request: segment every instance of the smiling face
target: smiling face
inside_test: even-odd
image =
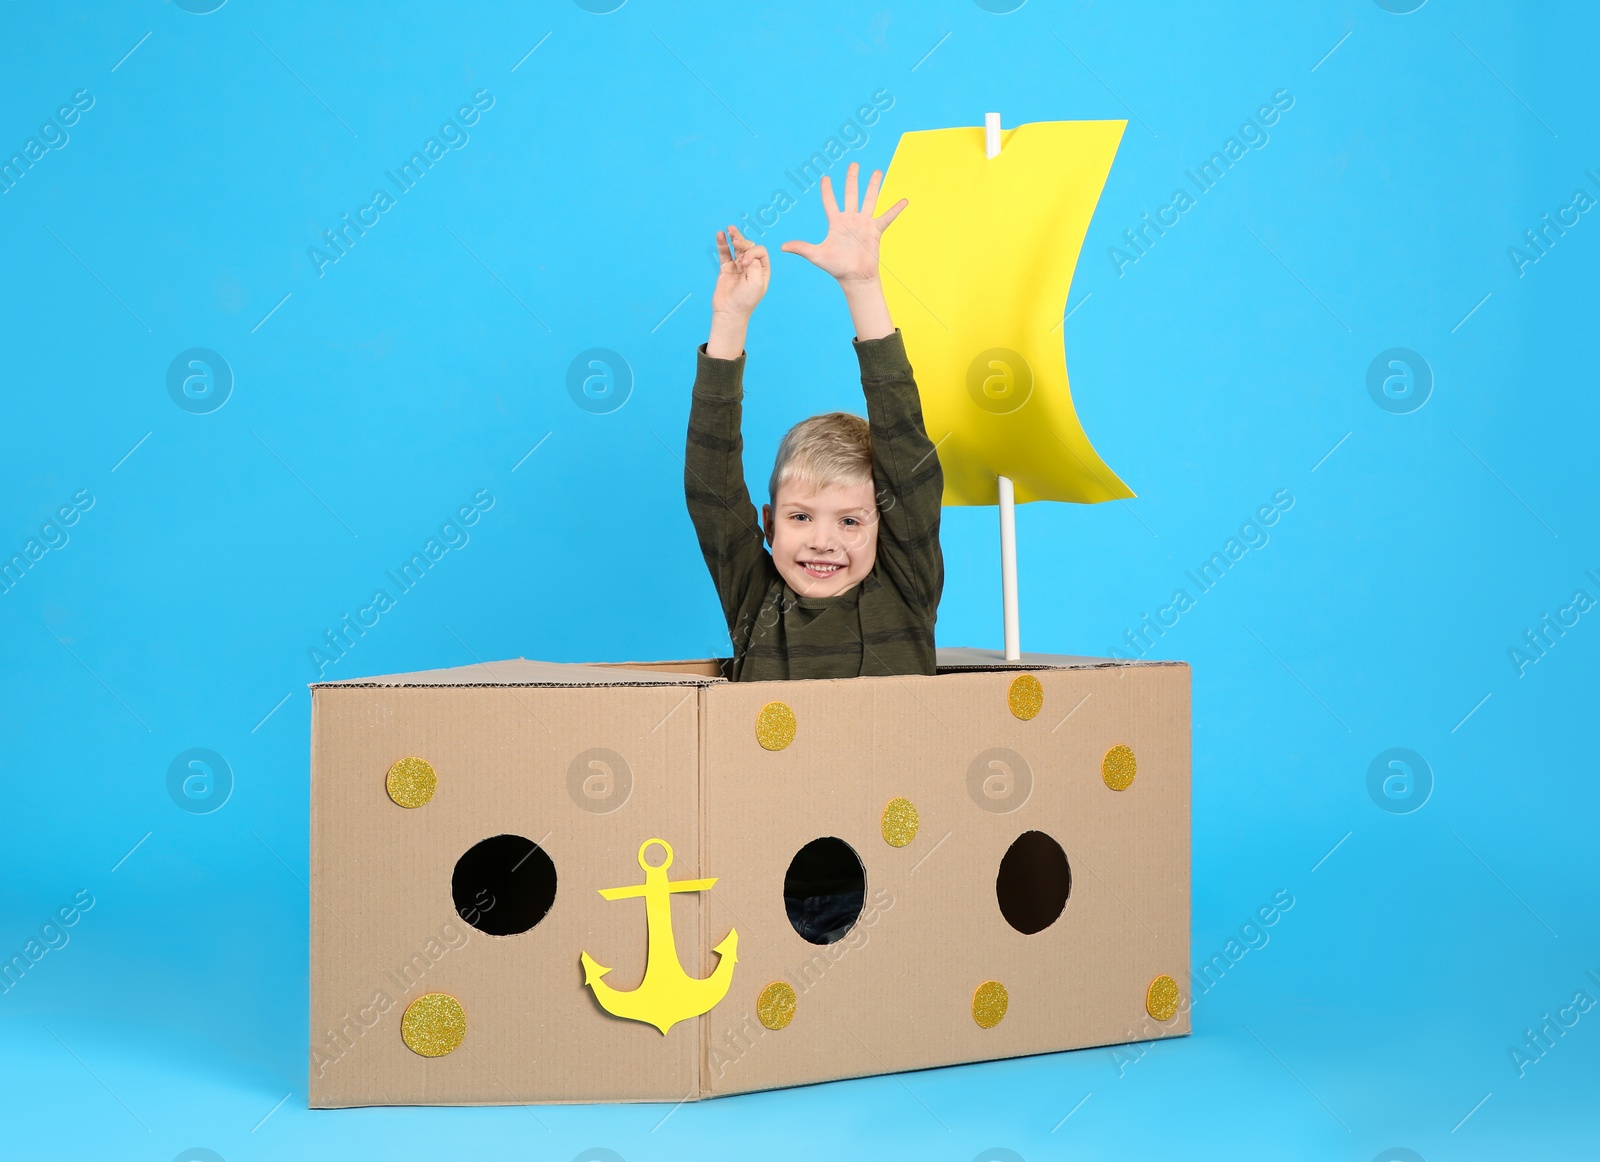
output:
[[[773,559],[782,577],[798,595],[813,597],[833,597],[848,591],[864,579],[875,564],[878,530],[874,485],[870,480],[852,484],[835,484],[819,487],[802,480],[792,479],[781,483],[772,504],[763,505],[763,523]]]

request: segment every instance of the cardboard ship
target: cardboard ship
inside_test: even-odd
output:
[[[717,661],[575,665],[519,660],[312,686],[310,1106],[670,1101],[1188,1033],[1191,672],[1184,662],[1134,661],[941,649],[937,676],[728,683]],[[833,859],[853,895],[820,945],[785,891],[801,851]]]
[[[729,683],[719,661],[570,665],[518,660],[312,686],[310,1106],[669,1101],[1178,1035],[1189,1032],[1190,672],[1186,663],[1020,654],[1013,505],[1041,499],[1090,504],[1133,495],[1091,446],[1073,407],[1060,334],[1076,259],[1126,123],[1042,121],[1004,132],[992,113],[984,126],[903,134],[878,201],[881,209],[905,194],[918,208],[885,236],[886,294],[904,336],[945,477],[944,504],[999,504],[1005,652],[940,649],[937,675]]]

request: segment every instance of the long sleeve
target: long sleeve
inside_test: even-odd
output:
[[[742,377],[746,352],[731,360],[708,356],[704,342],[697,349],[697,374],[693,390],[686,446],[684,483],[687,506],[707,565],[719,594],[728,626],[738,642],[736,623],[765,589],[774,570],[765,548],[757,513],[748,493],[743,471],[741,425]]]
[[[867,341],[855,341],[871,430],[880,527],[876,566],[909,607],[932,624],[942,592],[944,570],[939,534],[944,479],[936,448],[925,430],[919,395],[898,327],[891,335]]]

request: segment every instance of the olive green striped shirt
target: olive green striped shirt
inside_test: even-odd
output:
[[[939,539],[943,478],[935,446],[925,431],[916,384],[898,327],[890,336],[852,344],[858,356],[871,433],[879,525],[877,553],[873,571],[847,593],[825,598],[801,596],[783,580],[765,545],[757,510],[748,494],[742,462],[741,407],[745,351],[734,359],[715,359],[699,346],[685,457],[685,494],[700,546],[719,595],[733,645],[732,680],[739,681],[935,673],[935,622],[944,576]]]

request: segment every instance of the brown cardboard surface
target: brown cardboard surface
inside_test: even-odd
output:
[[[742,920],[741,976],[725,1003],[707,1016],[704,1085],[707,1093],[724,1093],[1147,1038],[1144,996],[1151,979],[1165,972],[1187,989],[1189,944],[1189,672],[1182,665],[1039,671],[1045,708],[1029,722],[1014,718],[1005,699],[1010,675],[971,674],[816,682],[735,684],[706,690],[704,865],[726,876],[707,904],[713,928],[725,918]],[[828,834],[848,841],[867,868],[867,904],[857,928],[836,944],[816,947],[799,938],[785,916],[781,887],[789,860],[806,842]],[[1059,920],[1034,936],[1018,933],[1001,916],[994,890],[998,865],[1011,843],[1028,830],[1044,831],[1063,845],[1072,871],[1071,895]],[[969,763],[989,747],[1006,747],[1025,758],[1033,784],[1026,802],[1005,813],[982,809],[967,791]],[[798,719],[795,740],[783,751],[766,753],[753,740],[754,715],[771,698],[788,702]],[[763,986],[786,979],[799,995],[796,1015],[786,1029],[769,1032],[749,1016]],[[910,846],[894,849],[880,835],[881,810],[898,795],[914,802],[921,828]],[[985,1031],[971,1018],[972,991],[991,978],[1005,984],[1011,1000],[1005,1020]],[[1101,756],[1118,742],[1134,748],[1139,772],[1127,791],[1112,791],[1101,778]],[[1187,1033],[1186,1010],[1160,1035]]]
[[[520,660],[314,685],[312,757],[311,1106],[659,1100],[663,1101],[1150,1038],[1144,990],[1162,972],[1189,990],[1189,670],[1187,665],[1031,654],[1010,664],[992,651],[944,650],[939,676],[732,684],[715,677],[716,661],[569,665]],[[603,1012],[583,982],[579,950],[612,967],[607,983],[632,989],[644,970],[646,929],[640,900],[604,901],[595,890],[641,883],[637,851],[652,836],[674,845],[673,879],[718,877],[712,890],[673,896],[678,955],[689,974],[708,976],[717,961],[710,948],[737,927],[740,957],[727,998],[703,1017],[661,1032]],[[456,860],[477,841],[508,832],[542,843],[558,870],[557,901],[541,924],[518,936],[487,936],[455,915],[449,882]],[[807,945],[787,922],[781,890],[789,859],[809,840],[831,834],[850,842],[867,869],[867,903],[855,930],[834,946]],[[1074,877],[1067,909],[1049,928],[1027,937],[1007,925],[996,902],[995,873],[1010,843],[1027,830],[1047,832],[1065,849]],[[418,1057],[398,1036],[406,1003],[433,990],[456,996],[468,1014],[467,1038],[453,1054]],[[1031,793],[1008,811],[987,810],[968,790],[972,759],[994,746],[1016,753],[1031,771]],[[627,800],[606,811],[569,788],[569,767],[593,746],[623,755],[633,780]],[[438,793],[420,809],[397,807],[383,787],[389,765],[408,754],[426,758],[438,769]],[[753,728],[762,705],[775,699],[793,707],[799,727],[786,750],[762,751]],[[800,999],[791,1025],[768,1032],[755,1019],[757,995],[772,981],[788,980]],[[916,804],[921,829],[908,847],[891,848],[880,835],[881,811],[897,795]],[[991,978],[1006,984],[1011,1006],[999,1026],[981,1030],[971,1018],[972,990]],[[1107,789],[1099,772],[1104,750],[1118,742],[1134,748],[1139,774],[1125,792]],[[1013,717],[1005,695],[1019,667],[1039,677],[1045,706],[1031,721]],[[1159,1034],[1188,1032],[1187,1005]]]
[[[310,1066],[310,1105],[317,1107],[380,1104],[470,1104],[542,1101],[678,1100],[695,1092],[697,1047],[693,1022],[665,1038],[656,1029],[600,1012],[583,983],[579,950],[615,969],[607,981],[625,989],[636,983],[644,968],[645,929],[639,901],[606,902],[596,889],[642,882],[635,854],[642,840],[659,835],[675,845],[674,875],[698,876],[698,719],[693,690],[673,686],[596,689],[374,688],[341,686],[316,689],[313,716],[311,995],[311,1046],[333,1060]],[[450,890],[454,862],[475,843],[501,833],[519,834],[543,845],[557,867],[557,899],[545,919],[525,934],[503,937],[483,934],[456,916]],[[433,1060],[413,1054],[398,1035],[404,1006],[418,995],[436,990],[457,997],[468,1015],[467,1038],[456,1052]],[[631,769],[632,790],[623,806],[604,814],[582,808],[568,792],[568,769],[573,758],[588,747],[606,747],[623,756]],[[423,756],[438,770],[438,791],[422,808],[404,809],[387,798],[384,779],[390,764],[407,755]],[[685,946],[698,925],[699,898],[685,893],[672,903]],[[397,969],[418,955],[423,969],[413,986]],[[385,1013],[372,1004],[380,992],[395,1002]],[[344,1047],[329,1042],[329,1032],[343,1029]]]

